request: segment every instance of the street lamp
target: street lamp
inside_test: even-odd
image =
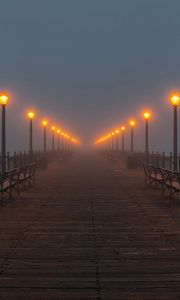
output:
[[[174,109],[174,116],[173,133],[173,167],[174,171],[177,171],[177,167],[178,161],[177,162],[178,150],[178,144],[177,127],[177,110],[180,103],[180,96],[176,94],[175,94],[171,96],[171,103]]]
[[[59,129],[57,130],[58,140],[58,153],[60,150],[60,136],[61,130]]]
[[[148,162],[149,154],[149,120],[151,116],[151,113],[147,111],[143,113],[143,116],[145,120],[145,150],[146,158],[146,162]]]
[[[55,138],[55,131],[56,127],[54,126],[51,127],[52,133],[52,152],[54,152],[55,148],[55,140],[54,142]]]
[[[114,153],[114,141],[115,133],[113,132],[111,134],[112,146],[112,150]]]
[[[125,126],[123,126],[121,127],[122,135],[122,152],[123,154],[125,149],[124,144],[124,138]]]
[[[27,114],[28,118],[30,122],[30,128],[29,143],[29,150],[30,156],[33,152],[33,120],[35,115],[33,111],[29,111]]]
[[[137,123],[133,120],[131,120],[129,124],[130,124],[131,130],[131,152],[135,151],[134,150],[134,128],[136,124]]]
[[[119,129],[117,129],[115,130],[116,136],[116,151],[118,155],[119,147]]]
[[[62,146],[61,147],[63,153],[64,150],[64,132],[61,132],[62,140]]]
[[[47,134],[46,130],[48,123],[48,121],[47,120],[43,120],[42,123],[42,124],[44,131],[44,153],[46,153],[47,149],[47,140],[46,136]]]
[[[9,98],[7,94],[5,93],[1,93],[0,96],[0,102],[2,109],[2,143],[1,141],[2,147],[2,172],[6,171],[6,106],[8,103]]]

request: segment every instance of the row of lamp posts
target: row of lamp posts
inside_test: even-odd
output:
[[[174,171],[178,171],[178,107],[180,103],[180,96],[177,94],[175,94],[171,96],[170,100],[173,107],[173,167]],[[146,162],[148,162],[149,152],[149,120],[151,116],[150,112],[146,111],[143,115],[145,120],[145,150]],[[134,150],[134,131],[135,121],[130,121],[131,131],[131,152],[135,151]],[[124,133],[125,127],[121,127],[122,135],[122,152],[124,152]],[[116,136],[116,150],[118,150],[118,136]],[[97,141],[96,143],[102,142],[106,137]],[[119,134],[119,130],[116,130],[116,133]],[[115,133],[112,133],[109,137],[113,134]]]
[[[2,172],[6,172],[6,107],[8,103],[9,98],[7,94],[5,92],[1,92],[3,93],[0,93],[0,104],[2,108],[2,121],[1,144],[1,160]],[[33,120],[35,116],[34,112],[30,110],[27,114],[29,121],[29,151],[30,157],[33,153]],[[66,145],[66,140],[64,143],[63,138],[67,138],[68,139],[73,143],[79,144],[79,143],[75,138],[71,137],[67,134],[66,134],[59,129],[57,129],[58,139],[58,152],[60,149],[60,132],[62,136],[62,149],[66,150],[65,149]],[[43,147],[44,149],[44,153],[46,153],[47,149],[47,136],[46,138],[47,132],[47,127],[48,123],[45,119],[42,123],[44,130],[44,143]],[[52,151],[55,151],[55,132],[56,128],[57,127],[53,126],[51,127],[52,133]]]

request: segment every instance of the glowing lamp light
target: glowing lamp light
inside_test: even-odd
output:
[[[55,131],[56,127],[54,126],[52,126],[51,129],[53,131]]]
[[[131,127],[133,127],[137,124],[136,123],[133,119],[132,121],[129,122],[131,123],[129,123]]]
[[[59,128],[57,131],[57,134],[60,134],[61,130]]]
[[[117,128],[115,132],[117,133],[115,134],[119,134],[119,130]]]
[[[45,120],[42,121],[42,126],[45,127],[48,125],[48,122]]]
[[[144,112],[143,116],[145,120],[149,120],[151,116],[150,112]]]
[[[125,131],[125,126],[122,126],[121,129],[123,131]]]
[[[31,120],[33,120],[35,116],[35,113],[33,111],[29,111],[27,114],[28,118]]]
[[[7,94],[4,93],[0,95],[0,103],[2,106],[6,106],[8,103],[9,98]]]
[[[173,95],[172,95],[170,99],[171,99],[171,102],[172,106],[177,107],[179,106],[180,102],[180,96],[176,94],[175,94]]]

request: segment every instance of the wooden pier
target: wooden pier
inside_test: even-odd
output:
[[[35,186],[22,193],[20,197],[0,207],[0,299],[27,300],[127,300],[135,299],[162,300],[180,299],[180,203],[177,198],[170,201],[167,196],[161,200],[161,193],[155,189],[150,190],[144,187],[143,171],[128,171],[118,162],[109,162],[95,154],[76,155],[67,162],[59,161],[50,165],[46,171],[38,171]]]

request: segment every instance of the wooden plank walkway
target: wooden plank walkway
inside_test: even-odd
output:
[[[22,193],[20,198],[0,208],[0,299],[51,300],[89,300],[97,299],[101,300],[160,299],[167,300],[180,299],[180,206],[177,200],[170,201],[166,199],[162,200],[158,191],[145,189],[143,185],[143,175],[139,172],[124,171],[121,166],[107,163],[95,155],[88,154],[77,157],[66,163],[59,162],[51,165],[47,171],[38,172],[36,185],[27,192]]]

